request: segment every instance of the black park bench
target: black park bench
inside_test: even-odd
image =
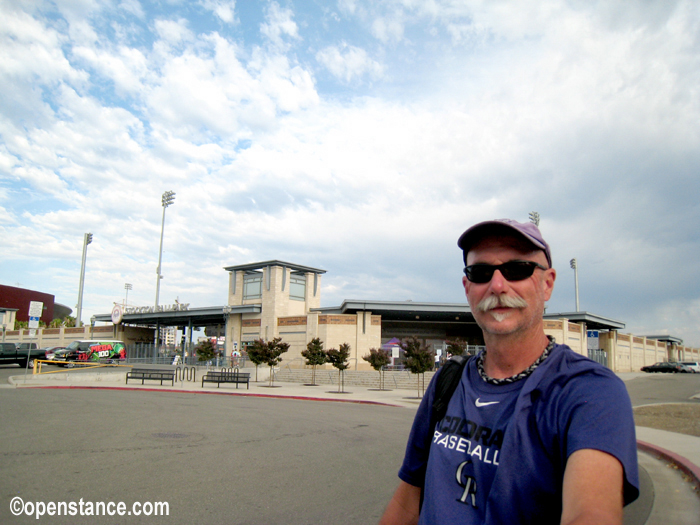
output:
[[[175,370],[155,369],[141,369],[135,368],[126,374],[126,383],[128,384],[129,379],[141,379],[143,385],[145,380],[159,380],[162,386],[163,381],[171,381],[171,385],[174,386]]]
[[[248,390],[249,388],[250,373],[242,373],[237,371],[229,372],[214,372],[210,371],[205,374],[202,379],[202,388],[205,382],[217,383],[217,387],[220,387],[220,383],[235,383],[237,389],[239,384],[246,384]]]

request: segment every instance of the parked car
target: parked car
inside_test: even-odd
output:
[[[64,348],[66,347],[59,346],[55,346],[53,347],[48,347],[43,349],[45,353],[45,359],[49,360],[53,360],[56,352],[60,350],[66,349]]]
[[[642,367],[641,366],[641,371],[651,373],[687,373],[693,371],[689,368],[684,366],[679,363],[675,362],[658,362],[654,364]]]
[[[700,362],[693,362],[683,361],[685,362],[681,362],[681,364],[688,367],[692,369],[692,371],[696,373],[700,373]]]

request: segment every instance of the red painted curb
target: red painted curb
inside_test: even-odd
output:
[[[657,456],[673,464],[685,474],[691,478],[691,480],[695,487],[696,491],[700,491],[700,467],[699,467],[684,457],[658,446],[643,441],[637,440],[637,448],[643,451]]]
[[[333,402],[363,404],[404,408],[398,405],[366,400],[340,399],[319,398],[304,396],[291,396],[268,394],[245,393],[235,392],[195,391],[172,389],[158,389],[148,388],[126,387],[89,386],[67,385],[63,386],[59,385],[46,385],[44,386],[24,386],[20,388],[43,389],[101,389],[106,390],[129,391],[163,392],[180,393],[201,394],[222,395],[228,395],[246,397],[256,397],[282,399],[286,399]]]

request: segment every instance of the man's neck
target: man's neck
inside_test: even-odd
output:
[[[534,330],[525,335],[521,333],[505,335],[490,334],[484,333],[484,337],[486,345],[486,357],[484,363],[485,371],[488,376],[494,378],[504,378],[514,376],[526,369],[539,358],[549,342],[541,326],[539,330]]]

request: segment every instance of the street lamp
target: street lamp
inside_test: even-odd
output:
[[[577,262],[576,258],[574,258],[570,260],[570,266],[573,270],[574,268],[575,276],[575,292],[576,308],[576,312],[579,312],[579,300],[578,277]]]
[[[535,224],[535,226],[539,227],[540,220],[540,216],[538,212],[529,212],[529,218],[531,223]]]
[[[79,294],[77,307],[76,322],[76,327],[81,327],[82,325],[81,319],[83,294],[85,271],[86,255],[87,251],[87,247],[92,241],[93,235],[90,233],[84,233],[84,242],[82,254],[82,258],[80,278],[79,289]]]
[[[133,288],[132,284],[128,283],[125,283],[124,287],[126,291],[124,307],[125,305],[125,309],[128,304],[128,291],[133,289]]]
[[[156,312],[158,311],[159,301],[159,295],[160,281],[163,277],[161,274],[161,269],[164,229],[165,211],[167,207],[174,203],[175,196],[175,192],[171,191],[165,191],[162,196],[162,204],[163,208],[161,232],[160,243],[159,257],[157,271],[157,282],[155,302]]]

